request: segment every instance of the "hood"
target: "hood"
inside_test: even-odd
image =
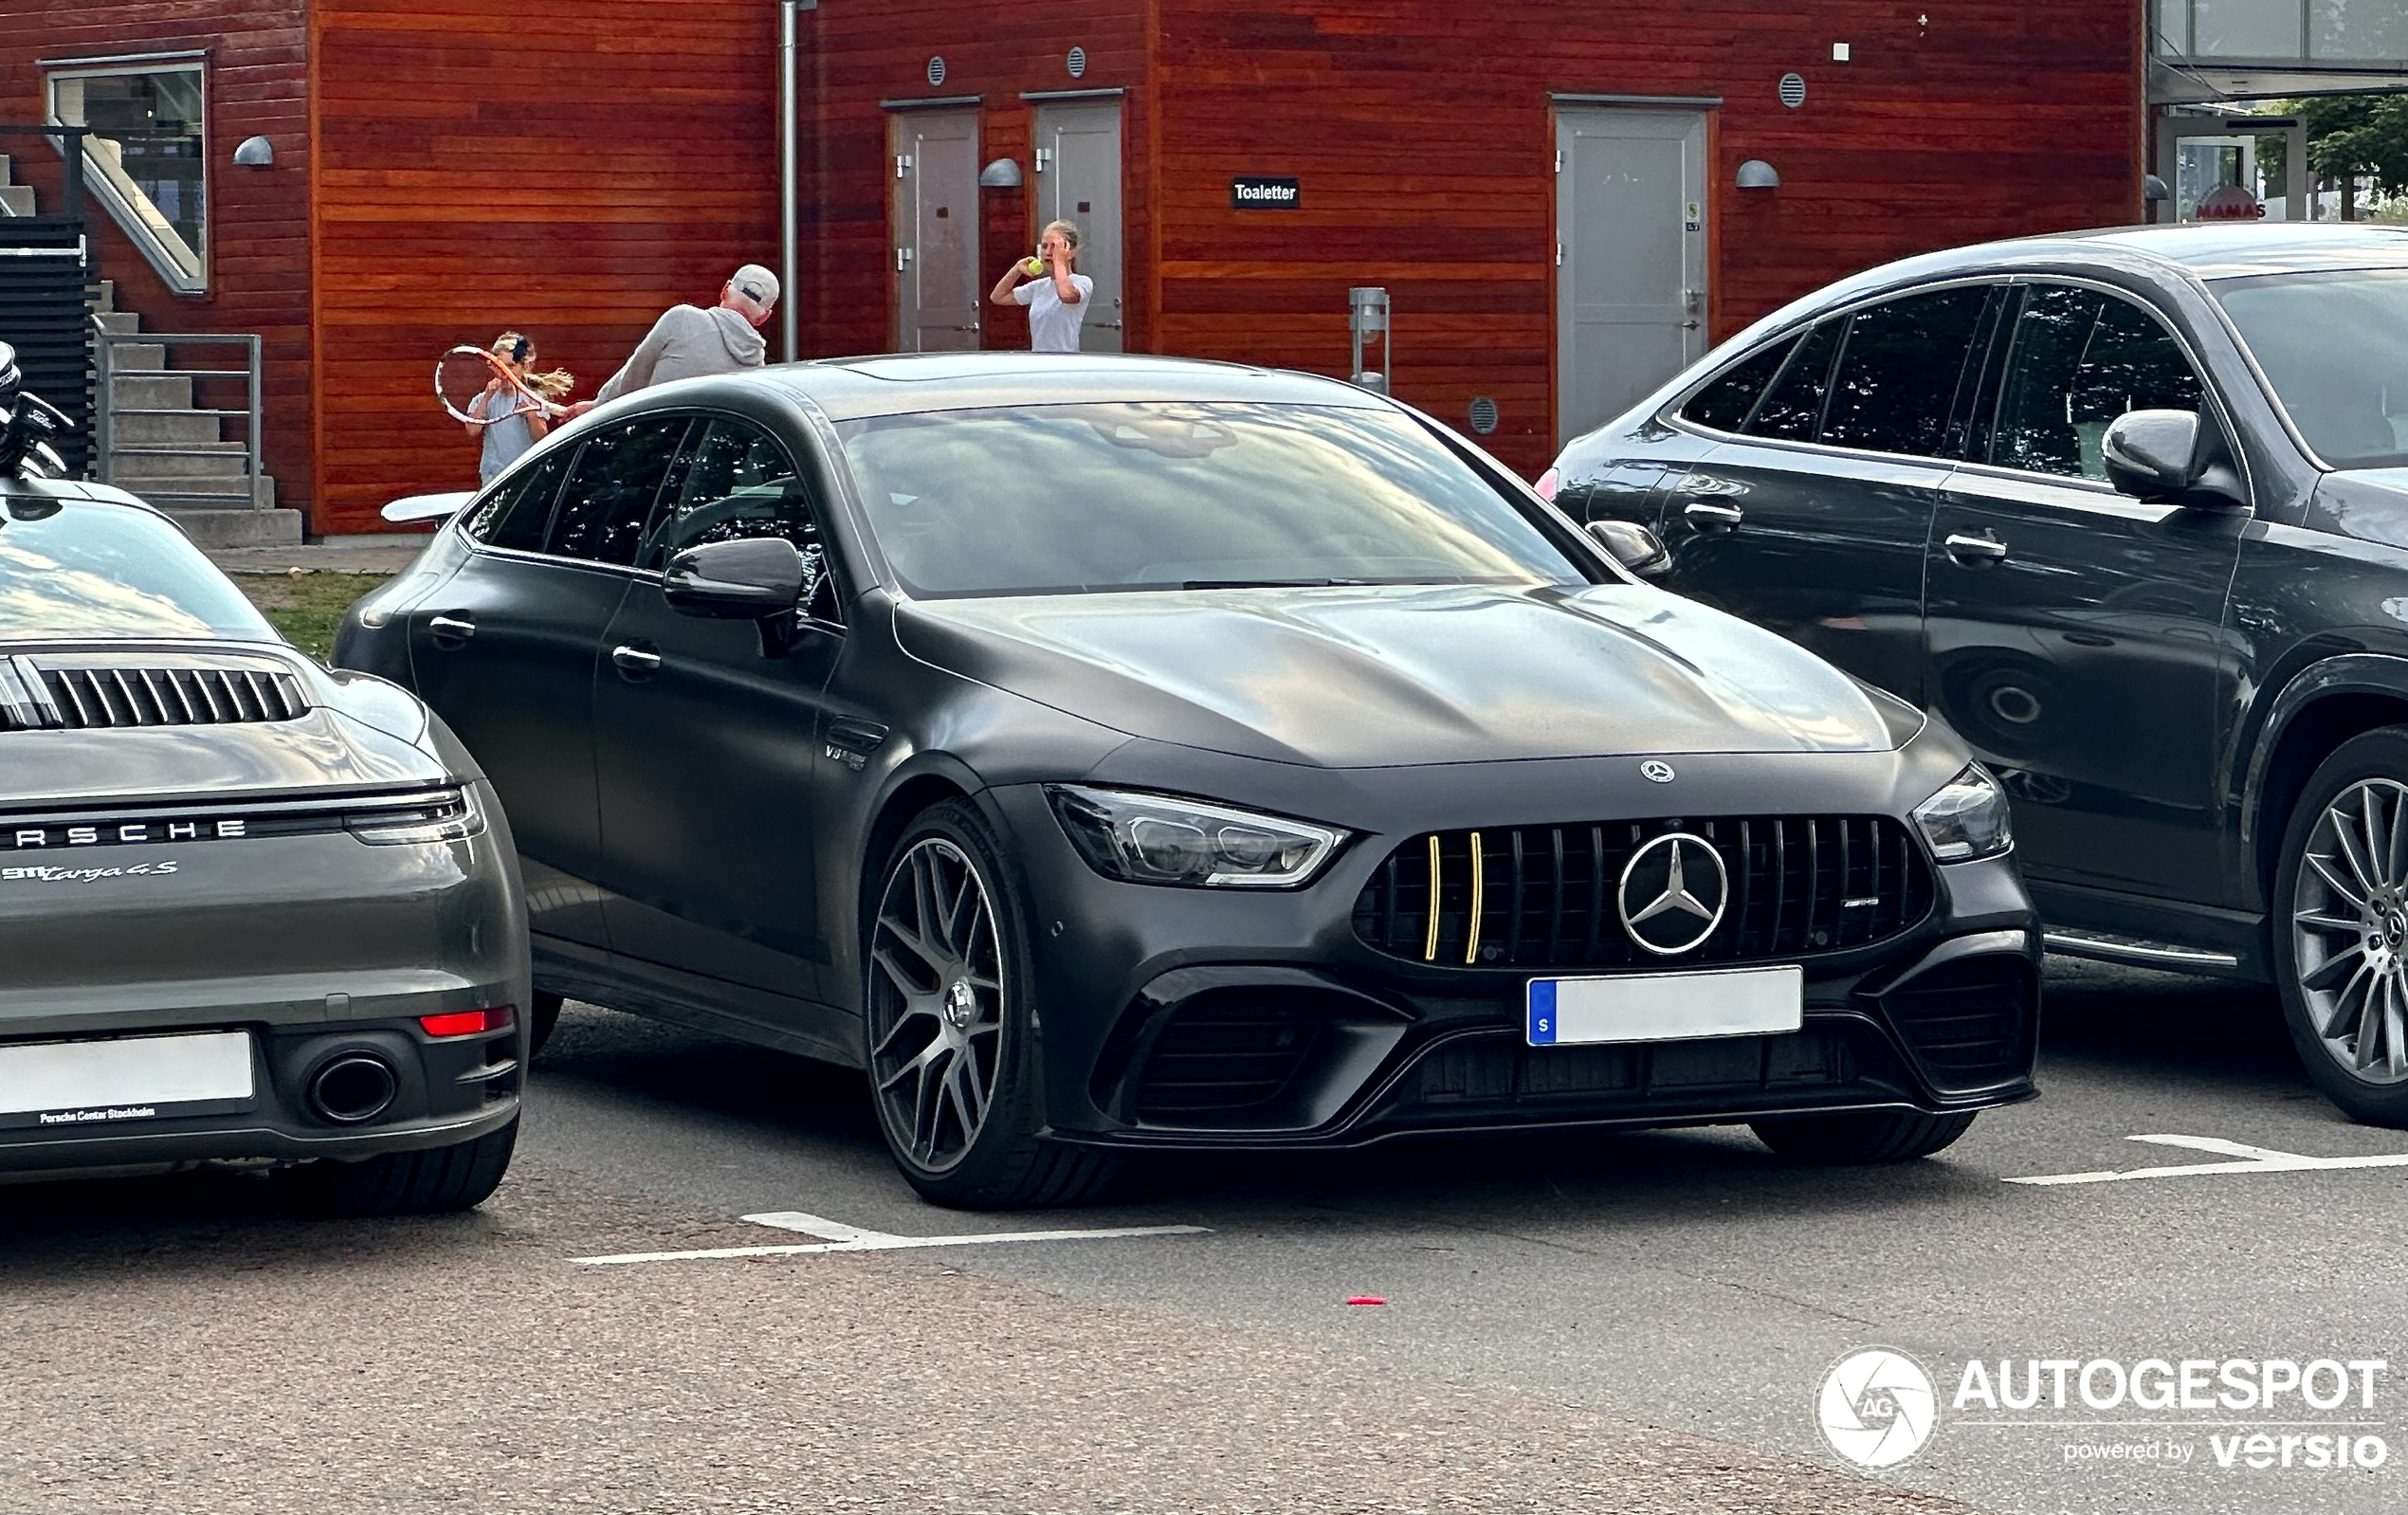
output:
[[[1887,751],[1903,739],[1872,695],[1815,656],[1731,616],[1648,587],[1605,585],[1582,590],[1408,586],[1231,590],[905,602],[896,624],[903,648],[922,660],[1132,736],[1270,760],[1345,768],[1642,754]]]
[[[737,312],[722,306],[714,306],[707,311],[713,326],[732,361],[746,367],[761,366],[765,360],[766,343],[760,333]]]
[[[340,682],[265,651],[202,652],[184,648],[136,648],[119,645],[105,651],[57,649],[19,654],[11,660],[22,677],[122,670],[254,670],[284,674],[308,708],[295,719],[203,724],[97,725],[79,728],[8,729],[7,706],[0,706],[0,810],[22,812],[56,806],[131,801],[173,803],[300,795],[327,791],[368,791],[443,782],[452,776],[414,739],[425,729],[422,710],[410,697],[377,681],[345,675]]]

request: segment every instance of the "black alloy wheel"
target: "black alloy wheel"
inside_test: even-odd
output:
[[[2277,984],[2292,1041],[2312,1082],[2352,1119],[2367,1123],[2408,1127],[2408,727],[2393,726],[2362,735],[2343,744],[2316,770],[2293,810],[2283,841],[2271,922]]]
[[[1750,1123],[1756,1137],[1779,1156],[1795,1162],[1824,1165],[1858,1165],[1906,1161],[1927,1157],[1952,1144],[1973,1125],[1975,1113],[1935,1115],[1912,1110],[1877,1110],[1773,1119]]]
[[[903,1177],[929,1201],[962,1208],[1011,1208],[1087,1202],[1103,1193],[1118,1165],[1112,1156],[1044,1141],[1039,1058],[1025,996],[1031,976],[1022,911],[985,819],[966,801],[945,801],[921,813],[899,841],[880,878],[865,955],[867,1061],[881,1128]]]

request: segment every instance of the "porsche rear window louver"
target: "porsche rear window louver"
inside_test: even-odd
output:
[[[106,667],[39,668],[40,697],[16,705],[10,724],[75,729],[205,725],[282,721],[301,718],[310,708],[298,680],[289,674],[254,669]]]

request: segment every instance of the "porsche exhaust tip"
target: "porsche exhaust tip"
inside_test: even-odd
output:
[[[331,1060],[310,1077],[305,1092],[311,1109],[319,1117],[337,1124],[356,1124],[374,1120],[392,1105],[399,1091],[398,1076],[391,1064],[381,1056],[356,1051]]]

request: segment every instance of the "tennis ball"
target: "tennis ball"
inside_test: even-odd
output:
[[[1040,258],[1033,256],[1024,259],[1021,265],[1024,273],[1031,277],[1041,276],[1047,271],[1047,265]]]

